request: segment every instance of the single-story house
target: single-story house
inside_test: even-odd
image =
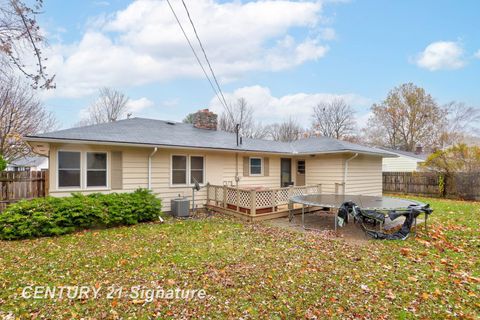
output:
[[[411,152],[386,148],[381,148],[381,149],[393,154],[397,155],[397,157],[393,157],[383,158],[382,167],[382,172],[412,172],[421,170],[421,165],[425,162],[428,157],[428,154],[423,152],[422,148],[418,147],[416,152]]]
[[[66,196],[73,192],[129,192],[141,187],[150,189],[162,199],[165,211],[170,211],[170,200],[179,196],[191,196],[195,180],[202,186],[212,185],[225,190],[224,197],[232,198],[226,191],[233,187],[265,189],[276,189],[289,186],[321,186],[321,192],[372,195],[382,195],[382,158],[394,156],[386,151],[324,137],[307,138],[290,143],[256,139],[242,138],[236,134],[217,130],[217,115],[205,109],[195,113],[193,124],[141,118],[134,118],[108,123],[69,129],[31,136],[25,138],[35,152],[49,157],[49,193],[53,196]],[[221,191],[204,187],[195,194],[196,206],[204,205],[208,200],[222,198]],[[241,195],[237,194],[236,198],[238,208]],[[263,201],[260,195],[255,201]]]
[[[7,164],[6,171],[39,171],[48,169],[49,165],[48,164],[48,157],[44,156],[26,156],[28,157],[23,157],[13,161]]]

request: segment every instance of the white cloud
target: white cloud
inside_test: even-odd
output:
[[[455,42],[443,41],[438,41],[440,42],[435,42],[428,45],[423,52],[419,54],[416,60],[417,65],[428,70],[433,71],[445,69],[457,69],[462,68],[465,64],[464,57],[464,53],[463,49],[459,43]]]
[[[480,59],[480,49],[475,53],[475,57],[479,59]]]
[[[130,99],[127,104],[128,113],[129,112],[134,113],[134,116],[139,112],[154,105],[154,102],[145,97],[141,97],[143,98],[135,99]]]
[[[333,28],[327,27],[329,28],[325,28],[320,31],[320,37],[325,40],[332,40],[336,39],[337,36],[335,31]]]
[[[202,73],[168,6],[165,1],[137,0],[127,7],[110,15],[103,15],[90,20],[87,30],[79,42],[67,45],[57,45],[50,48],[48,54],[50,71],[56,73],[57,87],[53,94],[58,96],[77,97],[88,95],[105,86],[132,86],[178,78],[203,77]],[[328,50],[328,46],[322,42],[334,38],[334,30],[330,28],[322,29],[320,25],[324,20],[322,16],[322,2],[314,0],[297,2],[293,0],[219,3],[213,0],[197,0],[189,2],[190,12],[216,73],[223,81],[236,79],[251,71],[276,71],[291,68],[309,61],[314,61],[324,56]],[[196,41],[182,5],[178,2],[173,2],[174,7],[187,33],[196,47]],[[289,32],[295,27],[295,39]]]
[[[284,120],[289,117],[292,117],[301,123],[305,126],[310,126],[312,109],[316,105],[321,102],[328,102],[338,98],[342,98],[355,109],[360,117],[364,114],[371,101],[364,97],[354,94],[312,93],[313,94],[303,93],[288,94],[280,97],[273,96],[268,88],[256,85],[258,86],[252,86],[240,88],[231,93],[225,93],[225,97],[227,101],[233,101],[242,97],[246,99],[247,103],[255,109],[255,116],[265,124]],[[224,110],[217,98],[213,97],[210,103],[210,108],[215,112],[220,113]]]

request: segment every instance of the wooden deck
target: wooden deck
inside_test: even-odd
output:
[[[257,187],[236,187],[212,185],[207,185],[207,196],[206,207],[211,210],[236,216],[251,221],[257,221],[271,219],[288,216],[289,210],[289,199],[294,196],[308,194],[321,193],[321,185],[307,186],[295,186],[291,187],[270,189]],[[301,209],[300,205],[290,204],[295,213],[299,213]],[[314,207],[310,210],[316,210]]]

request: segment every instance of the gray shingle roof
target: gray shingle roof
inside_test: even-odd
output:
[[[33,157],[26,157],[15,160],[10,163],[10,165],[14,166],[23,167],[37,167],[43,163],[47,158],[42,156],[35,156]]]
[[[401,156],[405,156],[425,161],[428,157],[428,154],[424,153],[421,153],[417,154],[417,153],[400,150],[393,149],[382,147],[379,148],[382,150],[387,151]]]
[[[243,138],[243,145],[236,146],[236,135],[233,133],[195,128],[190,124],[159,120],[139,118],[133,118],[109,123],[68,129],[26,137],[26,140],[73,140],[99,142],[142,144],[157,146],[187,147],[250,151],[281,153],[285,154],[292,153],[316,153],[353,152],[376,154],[386,156],[392,156],[391,153],[375,148],[371,148],[324,137],[304,139],[290,143],[267,140]]]

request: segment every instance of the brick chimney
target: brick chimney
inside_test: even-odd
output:
[[[216,114],[212,112],[208,110],[210,109],[202,109],[204,110],[200,110],[194,114],[193,121],[193,125],[195,128],[211,130],[217,130],[217,114]]]
[[[415,154],[422,154],[423,152],[423,147],[421,146],[416,146]]]

